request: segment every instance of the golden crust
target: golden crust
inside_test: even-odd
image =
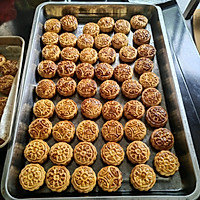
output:
[[[96,65],[95,72],[96,77],[100,80],[103,81],[110,79],[111,79],[111,78],[113,74],[114,69],[113,68],[110,64],[106,63],[100,63]]]
[[[76,168],[72,175],[72,177],[71,182],[75,190],[76,190],[81,193],[87,193],[91,192],[94,188],[96,184],[96,175],[92,168],[87,166],[81,166],[77,168]]]
[[[83,121],[79,123],[77,128],[76,130],[76,134],[79,140],[87,142],[91,142],[95,141],[98,136],[99,130],[98,126],[94,121],[88,120],[83,120]]]
[[[77,104],[71,99],[63,99],[57,103],[56,107],[55,111],[56,109],[56,114],[57,114],[59,118],[66,120],[68,120],[72,119],[77,115],[78,109]]]
[[[70,61],[62,61],[58,63],[58,66],[57,71],[59,76],[62,77],[73,77],[76,70],[76,66],[74,62]]]
[[[143,15],[136,15],[132,17],[130,21],[131,25],[133,29],[140,29],[145,28],[148,22],[148,19]]]
[[[110,192],[114,192],[118,190],[121,186],[123,180],[122,176],[122,172],[117,167],[113,166],[107,166],[102,168],[100,168],[102,169],[98,172],[97,179],[99,187],[100,187],[105,191]]]
[[[130,46],[125,46],[121,48],[119,52],[119,56],[122,61],[125,62],[132,62],[136,60],[137,55],[137,51],[134,47]]]
[[[83,62],[91,64],[97,63],[96,62],[98,58],[98,54],[96,50],[92,48],[86,48],[82,50],[80,54],[80,61]]]
[[[140,46],[139,46],[137,50],[138,50],[138,56],[141,57],[145,57],[151,59],[152,61],[155,55],[156,55],[156,51],[155,47],[151,46],[153,45],[148,44],[144,44]]]
[[[98,56],[99,54],[99,59],[102,63],[103,62],[110,64],[114,62],[116,58],[116,52],[113,48],[109,47],[104,47],[106,48],[103,48],[100,50]]]
[[[118,33],[128,34],[130,31],[130,27],[131,27],[129,22],[128,21],[123,19],[120,19],[115,22],[114,31]]]
[[[97,49],[101,49],[102,48],[111,46],[111,42],[112,40],[110,36],[106,34],[100,34],[96,37],[95,38],[95,46]]]
[[[164,150],[157,153],[154,159],[154,165],[156,169],[156,171],[160,173],[161,175],[166,176],[170,176],[175,174],[175,172],[179,170],[180,163],[179,163],[178,159],[175,154],[171,153],[170,151]]]
[[[10,75],[15,76],[18,70],[18,61],[14,60],[9,60],[5,61],[1,66],[0,64],[0,73],[3,75]]]
[[[22,169],[19,175],[19,180],[22,187],[25,190],[33,191],[39,189],[44,183],[46,173],[44,169],[41,165],[37,164],[28,164]]]
[[[57,142],[59,143],[55,143],[51,148],[49,153],[49,157],[51,161],[55,164],[60,165],[67,165],[71,162],[73,155],[73,150],[71,146],[65,142]]]
[[[102,105],[100,101],[94,98],[87,98],[89,99],[85,99],[81,104],[81,112],[85,117],[90,119],[94,119],[100,116],[101,115]]]
[[[41,98],[49,99],[55,96],[56,92],[56,86],[54,82],[52,80],[48,79],[42,79],[42,80],[38,82],[38,84],[36,88],[36,94]]]
[[[109,17],[105,17],[101,18],[98,22],[99,23],[97,23],[100,28],[101,32],[103,32],[107,33],[112,31],[115,23],[113,18]]]
[[[123,126],[121,123],[116,120],[110,120],[103,124],[103,126],[101,130],[102,135],[104,139],[105,140],[109,142],[119,142],[122,138],[124,133]]]
[[[45,61],[41,61],[38,66],[37,69],[39,75],[44,78],[53,78],[55,75],[57,70],[57,66],[53,61],[49,60],[43,60]]]
[[[76,48],[72,47],[67,47],[63,48],[61,52],[61,56],[63,60],[71,61],[75,63],[78,61],[79,57],[79,52]]]
[[[66,190],[70,183],[70,173],[68,169],[64,166],[52,166],[47,172],[45,181],[47,186],[51,191],[56,192],[62,192],[62,191]]]
[[[6,59],[4,55],[0,54],[0,66],[4,64],[6,61]]]
[[[13,81],[14,81],[14,77],[11,75],[5,75],[1,77],[0,78],[0,92],[4,94],[8,95],[11,89]]]
[[[71,32],[77,29],[78,25],[78,22],[76,17],[72,15],[66,15],[60,19],[61,24],[62,28],[66,31]]]
[[[97,37],[100,31],[100,30],[99,26],[95,23],[90,22],[90,23],[85,24],[83,28],[83,32],[84,34],[88,34],[95,38],[96,37]]]
[[[4,109],[6,105],[7,101],[8,98],[6,97],[0,97],[0,119],[2,117]]]
[[[59,33],[61,29],[61,24],[59,20],[57,19],[52,19],[54,18],[47,20],[44,25],[44,28],[46,32],[52,32]]]
[[[145,88],[150,88],[157,87],[157,86],[159,83],[159,78],[155,73],[151,72],[147,72],[145,73],[144,73],[140,76],[139,81],[141,85]]]
[[[59,36],[59,40],[61,47],[73,47],[75,46],[77,41],[77,38],[74,34],[66,32],[64,33],[63,33]]]
[[[78,79],[92,78],[91,79],[94,77],[94,68],[91,64],[87,63],[81,63],[77,65],[76,71],[76,75]]]
[[[135,31],[133,35],[133,42],[139,46],[140,45],[145,44],[149,44],[151,37],[151,35],[149,31],[145,29],[139,29]]]
[[[114,142],[109,142],[105,144],[104,144],[101,150],[101,157],[104,163],[106,163],[108,165],[112,165],[116,166],[121,164],[124,159],[124,151],[123,149],[118,143]]]
[[[88,34],[83,34],[79,36],[77,40],[77,46],[81,49],[88,48],[92,48],[94,44],[94,40],[92,36]]]
[[[41,39],[44,45],[57,45],[58,44],[59,36],[57,33],[53,32],[46,32],[42,35]]]
[[[127,46],[128,44],[128,37],[123,33],[116,33],[112,38],[112,45],[115,49],[119,49],[123,47],[123,46]]]
[[[126,64],[120,64],[114,68],[114,76],[117,81],[122,82],[128,79],[132,79],[133,73],[133,71],[130,65]]]
[[[168,116],[167,112],[163,107],[159,106],[153,106],[149,108],[146,113],[146,120],[148,124],[152,127],[159,128],[164,127],[168,120]]]
[[[146,72],[151,72],[154,66],[154,65],[153,61],[148,58],[144,57],[142,57],[138,59],[135,61],[134,68],[134,70],[140,75]]]
[[[47,60],[57,61],[60,57],[60,48],[56,45],[46,45],[42,50],[42,56]]]

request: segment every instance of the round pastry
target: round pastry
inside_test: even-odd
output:
[[[122,85],[122,90],[123,96],[124,94],[127,98],[131,99],[134,99],[138,97],[142,92],[142,86],[138,81],[131,79],[127,79],[129,80],[124,81]]]
[[[97,85],[95,81],[91,79],[83,79],[78,83],[77,87],[77,91],[79,94],[81,96],[85,98],[87,98],[91,97],[95,95],[97,91]]]
[[[88,120],[83,120],[83,121],[79,123],[77,128],[76,130],[76,134],[79,140],[86,142],[91,142],[95,141],[98,136],[99,130],[98,126],[94,121]]]
[[[8,98],[6,97],[0,97],[0,119],[2,117],[4,109],[6,105],[6,103]]]
[[[70,96],[74,94],[76,90],[76,81],[70,77],[62,77],[64,78],[60,78],[57,83],[56,88],[58,93],[63,96],[67,97]]]
[[[84,34],[88,34],[95,38],[96,37],[97,37],[100,31],[100,29],[98,25],[95,23],[91,22],[86,24],[85,24],[83,28],[83,32]]]
[[[91,78],[91,80],[94,76],[94,68],[91,64],[87,63],[81,63],[77,65],[76,71],[76,75],[78,79],[82,79]]]
[[[5,75],[1,77],[0,78],[0,92],[6,95],[8,95],[11,89],[13,81],[14,81],[14,77],[11,75]]]
[[[153,147],[157,150],[169,150],[173,147],[174,143],[174,137],[172,133],[166,128],[158,128],[160,129],[155,129],[151,135],[150,140],[151,143]]]
[[[123,113],[123,108],[119,102],[115,101],[109,101],[105,103],[102,108],[102,114],[104,119],[109,120],[118,120],[122,117]]]
[[[24,155],[27,160],[31,163],[37,163],[41,164],[45,162],[47,159],[48,154],[50,149],[48,145],[45,141],[36,139],[37,140],[33,140],[27,144],[24,151]]]
[[[51,191],[56,192],[61,192],[65,190],[66,190],[70,183],[70,173],[68,169],[64,166],[53,166],[49,169],[48,170],[46,174],[46,178],[45,181],[47,186]]]
[[[113,48],[109,47],[104,47],[106,48],[103,48],[100,50],[98,56],[99,54],[99,59],[102,63],[103,62],[110,64],[114,62],[116,58],[116,52]]]
[[[165,126],[165,124],[166,124],[168,120],[168,116],[167,112],[163,107],[159,106],[153,106],[149,108],[146,112],[146,120],[148,124],[152,127],[159,128]]]
[[[112,45],[115,49],[119,49],[123,47],[123,46],[127,46],[128,44],[128,37],[123,33],[116,33],[112,38]]]
[[[44,25],[44,28],[46,32],[52,32],[59,33],[61,29],[61,24],[59,20],[57,19],[50,19],[46,21]]]
[[[105,144],[104,144],[101,150],[101,157],[104,163],[106,163],[108,165],[112,165],[116,166],[121,164],[124,159],[124,151],[123,149],[118,143],[114,142],[109,142]]]
[[[28,133],[30,134],[31,138],[35,139],[39,139],[43,140],[48,138],[50,136],[52,128],[52,123],[46,118],[38,118],[31,122],[31,124],[29,126]]]
[[[131,119],[133,120],[129,120],[125,125],[125,134],[128,139],[128,140],[133,141],[138,141],[143,140],[146,135],[147,131],[145,124],[141,121],[137,119]]]
[[[146,72],[151,72],[154,66],[154,65],[153,61],[148,58],[144,57],[142,57],[140,58],[135,61],[134,68],[135,72],[136,72],[140,75]]]
[[[92,165],[96,159],[97,153],[96,147],[91,143],[89,142],[80,142],[75,146],[74,151],[74,159],[77,164],[82,165]]]
[[[128,34],[130,32],[130,28],[131,28],[130,24],[127,20],[123,19],[120,19],[115,22],[114,31],[118,33]]]
[[[0,66],[4,64],[6,61],[5,55],[4,57],[1,53],[0,55]]]
[[[53,61],[49,60],[43,60],[45,61],[41,61],[38,66],[37,69],[39,75],[44,78],[53,78],[55,75],[57,70],[57,66]]]
[[[49,153],[49,157],[51,161],[55,164],[60,165],[67,165],[71,162],[73,155],[73,151],[72,147],[68,144],[64,142],[57,142],[59,143],[55,143],[51,148]]]
[[[18,70],[17,65],[18,65],[18,61],[14,60],[9,60],[5,61],[1,66],[0,64],[0,73],[3,75],[10,75],[15,76]]]
[[[59,40],[61,47],[73,47],[75,46],[77,41],[77,38],[74,34],[66,32],[64,33],[63,33],[59,36]]]
[[[61,25],[63,29],[64,30],[68,32],[71,32],[77,29],[78,25],[78,22],[76,17],[72,15],[66,15],[60,19]]]
[[[124,64],[120,64],[114,68],[114,76],[117,81],[122,82],[128,79],[132,79],[133,73],[133,71],[130,65]]]
[[[103,81],[110,79],[111,79],[111,78],[113,74],[114,69],[113,68],[110,64],[106,63],[100,63],[96,65],[95,72],[96,77],[100,80]]]
[[[56,114],[57,114],[59,118],[68,120],[72,119],[77,115],[78,109],[77,104],[71,99],[63,99],[57,103],[56,108]]]
[[[67,143],[71,142],[74,137],[75,133],[75,128],[74,124],[70,121],[64,120],[65,121],[60,121],[54,125],[52,133],[54,139],[59,142],[67,142]]]
[[[126,153],[127,156],[129,161],[131,161],[131,163],[136,164],[142,164],[148,161],[150,156],[150,150],[149,148],[144,142],[140,141],[133,141],[133,142],[129,144],[127,148]]]
[[[143,104],[147,107],[156,106],[160,104],[162,99],[162,94],[155,88],[146,88],[142,93],[142,95],[141,100]]]
[[[82,49],[87,48],[92,48],[94,44],[94,40],[92,36],[88,34],[83,34],[79,36],[77,40],[77,44],[78,48]]]
[[[102,105],[100,101],[94,98],[87,98],[89,99],[85,99],[81,104],[81,112],[85,117],[90,119],[94,119],[100,116],[101,115]]]
[[[46,173],[44,169],[41,165],[37,164],[28,164],[22,169],[19,175],[19,180],[22,187],[25,190],[33,191],[39,189],[44,183]]]
[[[96,63],[96,62],[98,58],[98,54],[96,50],[92,48],[86,48],[82,50],[80,54],[80,61],[83,62],[92,64]]]
[[[139,81],[141,85],[145,88],[152,88],[157,87],[157,86],[159,83],[159,78],[155,73],[151,72],[147,72],[145,73],[144,73],[140,76]]]
[[[141,29],[145,28],[148,22],[148,19],[143,15],[136,15],[132,17],[130,21],[131,25],[133,29]]]
[[[97,179],[99,187],[100,187],[105,191],[110,192],[114,192],[118,190],[121,186],[123,180],[122,176],[122,172],[117,167],[113,166],[108,166],[104,167],[98,172]]]
[[[46,45],[42,50],[42,56],[47,60],[57,61],[60,57],[60,48],[56,45]]]
[[[57,33],[53,32],[45,32],[42,36],[41,38],[44,45],[57,45],[58,44],[59,36]]]
[[[161,150],[163,151],[158,152],[155,157],[154,160],[154,165],[156,169],[156,171],[160,173],[161,175],[165,176],[169,176],[174,175],[176,171],[178,171],[180,164],[178,160],[178,159],[175,154],[171,153],[172,152],[165,150]]]
[[[77,168],[76,168],[72,176],[71,182],[75,190],[76,190],[81,193],[87,193],[91,192],[94,188],[96,184],[96,175],[92,168],[87,166],[81,166]]]
[[[38,100],[34,105],[33,110],[34,115],[39,118],[49,118],[53,116],[55,107],[52,101],[48,99],[40,99],[42,100]]]
[[[139,46],[137,50],[138,50],[138,56],[141,57],[145,57],[151,59],[152,61],[155,55],[156,55],[156,51],[155,47],[151,46],[153,45],[148,44],[144,44],[140,46]]]
[[[139,46],[140,45],[145,44],[149,44],[151,37],[151,35],[149,31],[145,29],[140,29],[136,30],[133,34],[133,42]]]
[[[65,60],[74,62],[74,63],[78,61],[79,57],[79,52],[76,48],[72,47],[66,47],[62,49],[61,54],[62,59]]]
[[[110,99],[108,100],[114,99],[118,96],[120,91],[120,87],[117,83],[116,81],[111,80],[107,80],[103,82],[100,86],[100,93],[101,97],[103,97],[105,99]]]
[[[151,189],[154,185],[156,181],[156,175],[153,169],[149,165],[143,164],[138,164],[140,165],[136,165],[132,170],[130,176],[130,181],[134,188],[140,191],[147,191]]]
[[[145,112],[145,108],[142,103],[136,100],[130,100],[132,101],[128,101],[124,106],[124,115],[126,118],[130,120],[131,119],[141,119],[143,116]]]
[[[101,18],[98,22],[99,23],[97,23],[100,28],[101,32],[103,32],[107,33],[112,31],[115,23],[113,18],[109,17],[105,17]]]
[[[125,46],[121,48],[119,52],[119,56],[122,61],[125,62],[132,62],[136,60],[137,55],[137,51],[134,47],[130,46]]]
[[[62,77],[73,77],[76,70],[76,66],[74,62],[70,61],[62,61],[58,63],[58,66],[57,71],[59,76]]]
[[[119,142],[122,138],[124,133],[123,128],[123,126],[119,121],[115,120],[110,120],[103,124],[103,126],[101,130],[102,135],[104,139],[105,140],[109,142]]]
[[[41,98],[49,99],[55,96],[56,92],[56,86],[54,82],[52,80],[48,79],[42,79],[42,80],[38,82],[38,84],[36,88],[36,94]]]
[[[111,46],[111,42],[112,40],[110,36],[106,34],[100,34],[96,37],[95,38],[95,46],[97,49],[101,49],[102,48]]]

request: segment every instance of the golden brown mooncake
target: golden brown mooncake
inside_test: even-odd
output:
[[[145,88],[150,88],[157,87],[157,86],[159,83],[159,78],[155,73],[151,72],[147,72],[145,73],[144,73],[140,76],[139,81],[141,85]]]
[[[110,17],[105,17],[101,18],[98,22],[99,23],[97,23],[100,28],[101,32],[106,33],[108,33],[112,31],[115,23],[114,19]]]
[[[18,61],[14,60],[9,60],[5,61],[1,66],[0,64],[0,73],[3,75],[10,75],[15,76],[18,70]]]
[[[81,112],[85,117],[90,119],[94,119],[100,116],[101,114],[102,106],[101,102],[97,99],[93,98],[87,98],[89,99],[85,99],[81,104]]]
[[[50,148],[46,142],[42,140],[36,139],[34,140],[33,140],[27,144],[24,150],[24,155],[27,160],[31,163],[37,163],[41,164],[45,162],[47,159],[47,157],[49,153]]]
[[[70,173],[68,169],[64,166],[51,166],[53,167],[49,168],[46,174],[46,178],[45,181],[47,186],[51,191],[56,192],[61,192],[65,190],[66,190],[70,183]]]
[[[131,119],[133,120],[129,120],[125,125],[125,134],[128,139],[128,140],[132,141],[136,141],[143,140],[146,135],[147,131],[145,124],[141,121],[137,119]]]
[[[5,105],[6,107],[7,99],[9,98],[5,97],[0,97],[0,119],[2,116],[4,111]]]
[[[116,52],[113,48],[109,47],[106,47],[102,48],[99,52],[99,59],[102,63],[103,62],[110,64],[114,62],[115,62],[116,56]]]
[[[0,92],[6,95],[8,95],[11,89],[14,79],[15,78],[11,75],[5,75],[1,77],[0,78]]]
[[[121,87],[123,95],[130,99],[134,99],[138,97],[142,92],[142,88],[143,89],[141,84],[137,81],[132,79],[127,79],[129,80],[125,80],[122,85],[122,89]]]
[[[174,137],[170,130],[169,130],[166,128],[158,128],[160,129],[155,129],[151,135],[150,140],[151,143],[153,147],[157,150],[169,150],[173,147],[174,143]]]
[[[79,36],[77,40],[77,45],[79,49],[90,48],[92,48],[94,44],[94,39],[91,35],[87,34],[83,34]]]
[[[46,139],[50,136],[52,129],[52,123],[46,118],[38,118],[31,122],[31,124],[29,126],[28,133],[30,134],[31,138],[35,139],[39,139],[43,140]]]
[[[112,38],[112,46],[116,49],[120,49],[124,46],[127,46],[128,44],[128,37],[123,33],[116,33]]]
[[[59,76],[62,77],[73,77],[76,70],[76,64],[74,62],[70,61],[62,61],[58,63],[58,67],[57,70]]]
[[[121,64],[117,65],[114,69],[114,77],[117,81],[122,82],[128,79],[132,79],[133,73],[133,71],[130,65],[126,64]]]
[[[101,157],[104,163],[106,163],[108,165],[112,165],[116,166],[121,164],[123,162],[124,158],[124,151],[123,149],[118,143],[114,142],[109,142],[105,144],[104,144],[101,150]]]
[[[137,50],[139,58],[140,57],[145,57],[151,59],[152,61],[155,55],[156,55],[156,51],[155,47],[149,44],[141,44],[143,45],[139,46]]]
[[[102,135],[104,139],[105,140],[109,142],[119,142],[122,138],[124,133],[123,126],[119,121],[115,120],[110,120],[103,124],[103,126],[101,130]]]
[[[92,168],[87,166],[81,166],[77,168],[73,171],[71,182],[75,190],[76,190],[80,193],[87,193],[91,192],[94,188],[96,184],[96,175]]]
[[[65,48],[66,47],[73,47],[75,46],[77,41],[77,37],[73,34],[71,33],[66,32],[62,33],[59,37],[59,42],[61,46],[61,47]]]
[[[94,121],[88,120],[83,120],[83,121],[79,123],[76,130],[76,134],[79,140],[81,141],[88,142],[92,142],[96,140],[98,136],[99,130],[98,126]]]
[[[100,49],[111,46],[111,42],[112,40],[110,36],[106,34],[102,34],[104,33],[100,34],[99,35],[95,37],[95,42],[94,40],[95,44],[95,47],[98,49]]]
[[[136,30],[133,34],[133,42],[137,45],[139,46],[143,44],[149,44],[151,37],[151,35],[149,31],[145,29],[140,29]]]
[[[52,162],[57,165],[67,165],[71,162],[73,155],[73,150],[71,146],[65,142],[57,142],[59,143],[55,143],[51,148],[49,153],[49,157]]]
[[[63,99],[57,103],[55,110],[56,110],[56,114],[57,114],[59,118],[66,120],[68,120],[72,119],[77,115],[78,109],[77,104],[71,99]]]
[[[140,58],[135,61],[134,68],[135,72],[139,74],[140,75],[146,72],[151,72],[154,66],[154,65],[153,61],[148,58],[144,57],[142,57]]]
[[[57,33],[53,32],[46,32],[42,35],[41,39],[44,45],[57,45],[59,40],[59,35]]]
[[[75,128],[74,124],[70,121],[64,120],[65,121],[60,121],[55,124],[52,131],[53,138],[58,142],[67,142],[67,143],[71,142],[74,137],[75,133]]]
[[[78,25],[78,22],[76,17],[72,15],[67,15],[63,16],[60,20],[63,31],[64,30],[68,32],[71,32],[77,29]]]
[[[115,166],[107,166],[102,168],[100,168],[102,169],[98,172],[97,179],[99,187],[103,188],[101,189],[108,192],[114,192],[118,190],[121,186],[123,180],[122,176],[122,172]]]
[[[131,120],[129,119],[141,119],[143,116],[145,112],[145,108],[143,104],[140,102],[136,100],[130,100],[132,101],[128,101],[124,106],[124,115],[127,119]]]
[[[103,82],[100,86],[100,91],[99,89],[101,97],[105,98],[103,99],[107,99],[109,100],[114,99],[118,96],[120,91],[120,87],[116,81],[112,80],[107,80]]]
[[[133,29],[142,29],[146,27],[148,22],[148,19],[143,15],[136,15],[132,17],[130,21],[130,23]]]
[[[39,189],[44,183],[46,173],[44,169],[41,165],[37,164],[28,164],[22,169],[19,175],[19,180],[21,185],[24,190],[33,191]]]
[[[112,77],[114,69],[113,68],[110,64],[106,63],[100,63],[96,65],[95,72],[96,77],[100,80],[103,81],[113,78]]]
[[[130,28],[131,28],[130,24],[127,20],[123,19],[120,19],[116,21],[114,27],[114,31],[118,33],[128,34],[130,32]]]
[[[78,79],[82,79],[91,78],[91,80],[94,76],[94,68],[91,64],[87,63],[81,63],[77,65],[76,71],[76,75]]]
[[[97,153],[96,147],[90,142],[80,142],[75,146],[74,151],[74,159],[77,164],[82,165],[86,165],[88,166],[93,164],[96,159]]]
[[[54,82],[52,80],[48,79],[41,79],[43,80],[39,81],[36,87],[36,93],[40,98],[49,99],[55,96],[56,92],[56,86]]]
[[[159,128],[164,127],[168,120],[168,115],[166,110],[163,107],[159,106],[153,106],[149,108],[146,112],[146,120],[148,124],[152,127]]]
[[[4,64],[6,61],[6,59],[4,55],[0,54],[0,66]]]
[[[44,25],[44,28],[46,32],[52,32],[59,33],[61,29],[61,24],[59,20],[57,19],[52,19],[54,18],[47,20]]]
[[[33,110],[34,115],[39,118],[49,118],[53,116],[55,107],[53,102],[51,100],[47,99],[40,99],[42,100],[38,100],[34,105]]]
[[[102,114],[104,119],[109,120],[118,120],[122,117],[123,113],[123,108],[119,102],[115,101],[109,101],[105,103],[102,108]]]
[[[61,54],[60,48],[56,45],[46,45],[42,50],[42,54],[43,58],[47,60],[51,60],[55,62],[56,61],[60,58],[60,54]]]
[[[134,62],[136,59],[137,55],[137,51],[134,47],[130,46],[124,46],[120,49],[119,54],[119,56],[122,61],[125,62],[129,62],[127,63]]]
[[[85,24],[83,28],[83,32],[84,34],[88,34],[95,38],[96,37],[97,37],[100,31],[100,28],[99,27],[96,23],[90,22],[86,24]]]
[[[86,48],[82,50],[80,54],[80,61],[86,63],[92,64],[96,63],[98,58],[98,54],[96,50],[92,48]]]
[[[156,171],[160,174],[164,176],[170,176],[175,174],[175,172],[179,170],[179,168],[180,164],[176,155],[171,152],[167,150],[163,150],[159,152],[158,152],[155,157],[154,160],[154,165],[156,169]]]
[[[67,61],[71,61],[75,63],[78,61],[79,57],[79,52],[76,48],[72,47],[66,47],[62,49],[61,53],[61,57],[62,59]]]
[[[154,185],[156,182],[156,175],[153,169],[149,165],[143,164],[137,164],[132,170],[130,176],[130,181],[134,188],[140,191],[147,191],[151,189]]]
[[[49,79],[54,77],[56,73],[57,69],[57,66],[53,61],[49,60],[43,60],[45,61],[41,61],[37,67],[38,74],[42,77],[45,78]]]

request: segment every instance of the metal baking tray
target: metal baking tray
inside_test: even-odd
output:
[[[15,130],[12,143],[7,154],[1,187],[3,196],[8,199],[90,199],[97,199],[108,198],[113,199],[118,198],[133,199],[142,199],[140,198],[152,199],[156,198],[163,199],[193,199],[197,198],[200,192],[200,188],[199,169],[191,137],[175,71],[172,60],[161,9],[158,7],[151,5],[124,3],[83,3],[49,2],[42,4],[37,8],[34,19],[30,41],[25,64],[25,72],[22,80],[23,82],[20,93],[18,112],[14,129]],[[129,174],[134,166],[125,158],[123,162],[119,167],[123,174],[123,182],[121,187],[116,193],[109,193],[102,191],[97,185],[91,193],[87,194],[80,194],[73,189],[71,184],[67,190],[61,193],[56,193],[52,192],[44,185],[39,190],[32,192],[23,190],[19,183],[18,176],[21,170],[27,163],[23,155],[23,151],[25,147],[30,140],[30,137],[27,131],[29,125],[34,118],[32,110],[34,102],[39,99],[35,93],[35,87],[40,79],[36,71],[36,67],[42,59],[41,52],[43,46],[41,42],[41,36],[43,33],[43,25],[47,19],[54,17],[59,18],[67,14],[73,14],[78,18],[79,24],[78,29],[74,32],[77,36],[81,34],[84,24],[91,21],[96,22],[103,16],[111,16],[116,20],[122,18],[129,20],[134,14],[143,14],[147,16],[150,21],[146,28],[151,32],[152,38],[150,43],[156,46],[157,52],[154,62],[155,66],[153,70],[160,78],[160,83],[158,87],[164,97],[161,105],[167,109],[169,116],[169,121],[166,126],[171,130],[175,138],[175,144],[172,150],[178,157],[181,165],[179,170],[174,176],[165,178],[157,174],[157,181],[153,188],[147,192],[139,192],[132,187],[129,181]],[[104,165],[100,157],[100,152],[101,148],[105,142],[100,133],[98,138],[94,143],[97,149],[98,154],[96,162],[92,166],[96,174]],[[71,97],[78,105],[79,110],[78,114],[72,121],[76,127],[85,118],[81,115],[80,106],[83,99],[76,93]],[[153,159],[156,153],[149,143],[149,139],[153,129],[147,125],[147,134],[143,141],[151,148],[151,155],[147,164],[153,167]],[[121,93],[116,99],[123,105],[128,101]],[[119,142],[125,151],[129,143],[125,137]],[[78,165],[73,161],[67,167],[71,174]],[[96,121],[101,131],[102,124],[105,122],[101,116]],[[50,160],[43,164],[46,171],[53,165]],[[55,114],[51,119],[53,125],[60,120]],[[52,136],[46,141],[51,147],[55,142]],[[57,94],[53,99],[55,105],[62,97]],[[101,98],[99,92],[94,96],[105,104],[105,100]],[[76,137],[70,144],[74,147],[79,142]],[[132,32],[129,35],[129,44],[132,45]],[[124,126],[127,120],[123,117],[120,121]],[[119,62],[118,56],[116,62],[111,66],[115,67]],[[133,78],[138,80],[138,76],[134,74]],[[95,79],[99,87],[101,82]],[[52,79],[56,82],[58,77]],[[144,117],[141,119],[146,123]]]
[[[9,141],[10,137],[12,133],[12,126],[16,112],[17,104],[17,97],[21,73],[23,56],[24,48],[24,41],[21,37],[15,36],[11,36],[7,37],[1,36],[0,39],[0,53],[4,55],[7,59],[14,60],[18,61],[18,71],[13,82],[12,87],[8,96],[8,98],[2,117],[0,121],[0,137],[2,141],[2,143],[0,146],[0,148],[3,148]],[[7,95],[0,94],[1,97]]]

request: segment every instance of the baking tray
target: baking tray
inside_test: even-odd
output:
[[[12,133],[12,126],[16,112],[17,98],[21,73],[23,56],[24,48],[24,41],[21,37],[15,36],[11,36],[7,37],[1,36],[0,39],[0,53],[4,55],[7,59],[14,60],[18,61],[18,71],[13,82],[8,98],[3,114],[0,121],[0,137],[3,143],[0,146],[0,148],[3,148],[8,142]],[[7,95],[1,94],[0,95],[2,97]]]
[[[125,3],[77,3],[55,2],[48,2],[38,6],[35,14],[25,66],[25,70],[22,87],[21,87],[18,112],[15,125],[15,132],[12,143],[7,154],[1,187],[2,193],[5,198],[10,199],[76,199],[87,198],[94,199],[111,198],[142,199],[140,198],[152,199],[156,198],[163,199],[193,199],[197,198],[200,192],[199,169],[186,117],[173,63],[171,56],[161,9],[155,6],[149,5]],[[52,17],[60,18],[67,14],[73,14],[78,18],[79,24],[79,28],[74,32],[77,36],[81,34],[84,24],[91,21],[96,22],[103,16],[112,16],[115,20],[122,18],[130,20],[131,17],[136,14],[143,14],[147,16],[150,21],[146,28],[151,32],[152,38],[150,43],[156,46],[157,52],[154,62],[155,66],[153,71],[160,77],[160,83],[158,87],[164,97],[161,105],[167,109],[169,116],[169,120],[167,127],[173,132],[175,139],[175,144],[172,150],[178,157],[181,165],[180,169],[174,176],[166,178],[157,174],[157,181],[154,187],[148,192],[140,192],[134,189],[129,182],[129,175],[133,166],[126,158],[119,167],[123,174],[123,183],[121,188],[115,193],[109,193],[102,191],[97,185],[91,193],[87,194],[80,194],[73,189],[71,184],[67,190],[61,193],[53,193],[44,185],[38,191],[30,192],[23,190],[19,183],[18,176],[21,170],[27,163],[23,155],[23,151],[26,145],[30,141],[30,137],[27,132],[28,126],[34,118],[32,111],[33,103],[39,99],[34,91],[37,83],[40,79],[36,71],[36,67],[42,59],[41,52],[43,46],[41,42],[41,36],[43,33],[43,25],[46,20]],[[98,154],[96,162],[92,166],[96,174],[104,165],[100,157],[100,150],[104,142],[100,133],[98,138],[94,143],[97,149]],[[77,116],[71,121],[77,126],[79,122],[85,119],[81,114],[80,109],[80,105],[83,99],[77,93],[71,97],[78,105],[79,111]],[[151,155],[147,164],[153,167],[153,159],[156,153],[149,143],[149,138],[153,129],[147,125],[147,135],[143,141],[151,148]],[[124,105],[128,100],[121,94],[115,99]],[[73,160],[67,167],[71,174],[77,166]],[[125,137],[120,142],[125,151],[129,143]],[[50,160],[43,164],[46,171],[53,165]],[[99,126],[100,130],[104,121],[101,116],[96,121]],[[55,142],[52,136],[46,141],[51,147]],[[62,97],[57,94],[53,99],[55,105]],[[59,120],[55,114],[51,120],[54,125]],[[101,100],[102,104],[106,101],[100,97],[98,92],[94,97]],[[76,137],[70,144],[74,147],[78,142]],[[132,45],[132,32],[129,35],[129,44]],[[123,117],[120,121],[125,126],[126,119]],[[118,56],[116,62],[112,64],[114,68],[119,62]],[[135,73],[133,79],[139,79]],[[95,79],[99,87],[101,82]],[[56,82],[58,77],[52,79]],[[146,121],[143,117],[141,121]]]

